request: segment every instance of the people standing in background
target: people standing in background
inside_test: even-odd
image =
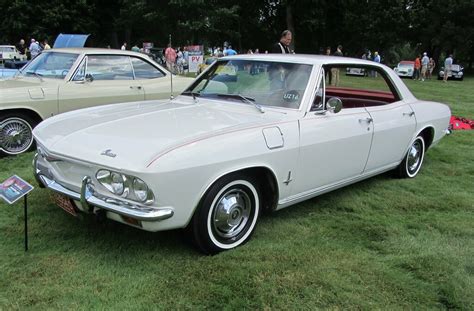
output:
[[[331,85],[336,86],[338,86],[340,81],[340,78],[339,73],[340,69],[338,68],[331,68]],[[336,50],[333,55],[336,56],[340,57],[343,56],[342,50],[342,46],[340,45],[338,45]]]
[[[237,55],[237,52],[233,49],[231,45],[229,45],[227,49],[224,52],[224,56],[230,56]]]
[[[32,37],[30,46],[29,48],[31,56],[31,59],[35,58],[39,53],[40,55],[41,49],[37,41],[33,38]]]
[[[19,52],[21,55],[25,55],[26,54],[26,50],[27,48],[25,44],[25,40],[24,39],[20,39],[19,44],[18,42],[17,48]]]
[[[177,61],[176,61],[178,72],[179,74],[183,74],[184,70],[184,55],[181,47],[178,47],[177,52]]]
[[[137,45],[136,43],[133,47],[132,45],[131,51],[138,52],[140,52],[140,49]]]
[[[436,65],[436,64],[433,58],[431,58],[429,59],[428,68],[428,79],[431,79],[432,75],[433,72]]]
[[[444,74],[443,81],[446,82],[451,72],[451,69],[453,62],[452,54],[451,54],[445,59],[444,66]]]
[[[429,59],[426,52],[424,52],[421,61],[421,81],[424,81],[426,78],[427,71],[428,69]]]
[[[286,54],[290,54],[290,51],[289,46],[291,43],[292,39],[292,35],[291,31],[287,30],[284,30],[281,34],[279,42],[273,45],[272,50],[271,48],[271,53]]]
[[[48,41],[49,40],[45,39],[43,41],[43,48],[44,50],[48,50],[52,48],[51,47],[48,43]]]
[[[377,63],[380,63],[381,62],[381,58],[378,52],[379,51],[375,51],[374,53],[374,57],[373,61]],[[377,77],[377,72],[375,69],[373,72],[373,77],[377,78],[375,77]]]
[[[167,68],[172,72],[174,72],[176,59],[177,55],[176,51],[171,46],[171,44],[168,44],[168,46],[165,51],[165,56]]]
[[[127,44],[125,41],[121,47],[121,50],[126,50]]]
[[[331,54],[331,48],[330,46],[326,47],[325,54],[325,55],[330,56]]]
[[[415,80],[419,80],[420,78],[421,60],[421,55],[418,55],[415,60],[414,69],[413,79]]]

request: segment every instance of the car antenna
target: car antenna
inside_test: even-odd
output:
[[[171,75],[171,87],[170,100],[172,100],[174,98],[173,93],[173,74],[172,70],[173,66],[172,65],[170,69]],[[172,47],[171,42],[172,42],[171,39],[171,34],[169,34],[169,48],[171,48]],[[165,51],[165,59],[166,57],[166,49]]]

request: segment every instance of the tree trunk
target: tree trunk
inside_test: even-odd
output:
[[[295,50],[296,40],[295,30],[294,25],[293,15],[292,8],[290,1],[287,1],[286,4],[286,19],[287,29],[291,31],[292,35],[292,41],[290,45],[290,50]]]

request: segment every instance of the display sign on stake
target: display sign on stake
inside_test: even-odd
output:
[[[13,204],[21,198],[24,197],[24,215],[25,237],[25,251],[29,250],[28,249],[27,209],[27,194],[35,188],[17,175],[13,175],[0,184],[0,197],[4,200],[9,204]]]

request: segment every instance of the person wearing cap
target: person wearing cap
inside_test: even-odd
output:
[[[30,52],[31,56],[31,59],[35,58],[39,53],[40,55],[41,49],[38,43],[33,37],[31,40],[31,43],[29,47]]]
[[[421,77],[422,77],[421,81],[424,81],[426,79],[426,75],[428,68],[429,61],[429,57],[428,57],[426,52],[424,52],[421,61]]]

